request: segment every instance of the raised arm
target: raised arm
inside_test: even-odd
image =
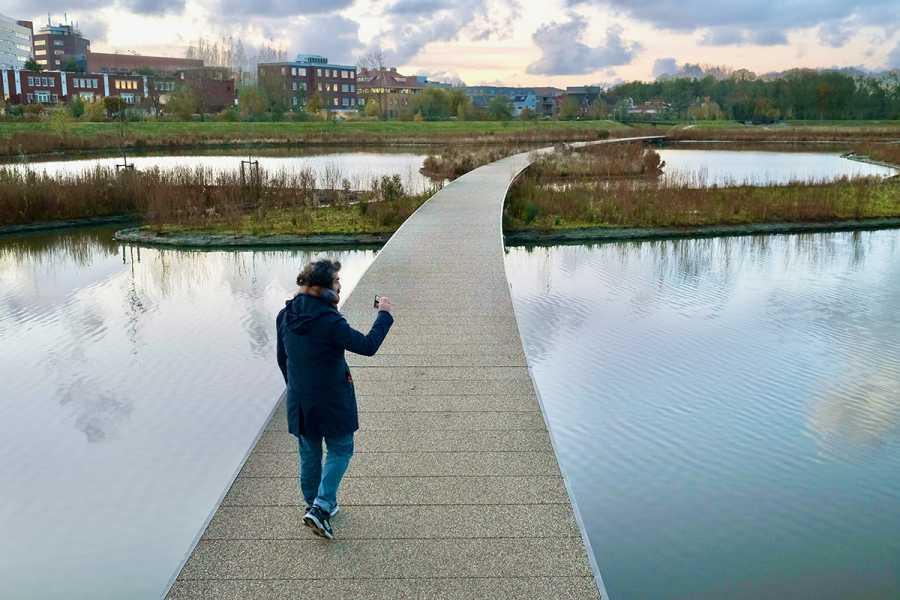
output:
[[[373,356],[378,350],[393,323],[393,318],[387,311],[381,310],[378,315],[372,327],[367,335],[353,329],[343,317],[336,321],[334,328],[334,336],[335,344],[347,351],[366,356]]]

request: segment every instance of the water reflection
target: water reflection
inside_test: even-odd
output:
[[[312,258],[327,253],[343,262],[342,281],[348,293],[374,258],[375,249],[220,252],[189,252],[120,246],[111,241],[112,228],[0,239],[0,478],[4,482],[0,516],[0,597],[93,598],[100,580],[106,597],[158,598],[276,402],[284,385],[274,363],[273,317],[293,291],[297,268]]]
[[[900,597],[896,558],[900,553],[900,386],[900,231],[738,237],[507,249],[507,267],[527,354],[543,398],[564,470],[570,479],[610,595],[615,598]]]
[[[783,185],[793,181],[829,181],[842,178],[875,177],[889,177],[897,173],[895,169],[842,158],[838,152],[802,152],[739,150],[691,149],[664,148],[657,150],[665,164],[663,179],[673,184],[686,184],[694,187],[752,185]]]
[[[296,174],[305,169],[311,169],[317,178],[317,187],[340,189],[345,178],[353,189],[370,189],[372,180],[385,176],[399,175],[407,191],[423,192],[432,188],[434,183],[419,172],[428,153],[420,147],[376,147],[361,151],[357,148],[249,148],[239,149],[193,150],[185,152],[161,152],[129,153],[128,159],[139,171],[157,167],[162,170],[202,168],[217,173],[239,171],[241,159],[246,160],[250,154],[263,170],[273,173],[284,172]],[[114,170],[116,164],[122,161],[121,154],[95,154],[81,157],[68,157],[64,160],[44,160],[10,163],[11,168],[28,169],[53,175],[75,174],[100,167]]]

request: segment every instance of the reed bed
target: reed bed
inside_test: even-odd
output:
[[[410,193],[399,175],[371,179],[363,189],[333,168],[318,176],[310,168],[294,172],[270,172],[260,169],[258,177],[245,173],[183,168],[170,170],[118,171],[100,167],[75,174],[52,176],[42,172],[5,167],[0,169],[0,226],[129,214],[141,217],[152,228],[160,230],[182,229],[186,230],[225,229],[236,232],[309,232],[317,222],[328,221],[334,232],[345,226],[350,231],[385,231],[395,228],[434,192]],[[322,182],[331,187],[321,189]]]
[[[425,160],[420,172],[424,175],[434,180],[453,180],[481,166],[521,152],[529,150],[532,146],[526,146],[510,144],[500,145],[493,144],[476,147],[462,147],[458,146],[450,147],[438,154],[429,155]]]
[[[659,156],[651,149],[635,145],[596,146],[588,151],[571,151],[540,157],[513,186],[507,199],[504,215],[507,230],[554,230],[599,227],[640,228],[754,224],[778,222],[828,222],[840,220],[900,217],[900,181],[895,178],[863,178],[822,181],[793,181],[777,186],[758,186],[744,182],[725,185],[706,185],[701,174],[659,179]]]
[[[656,177],[662,173],[663,162],[657,152],[640,142],[592,145],[576,149],[567,145],[557,145],[553,153],[543,154],[534,157],[531,173],[541,181],[556,181],[560,180],[605,177]]]

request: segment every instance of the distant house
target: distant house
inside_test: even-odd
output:
[[[471,100],[474,107],[486,110],[494,98],[501,96],[508,98],[513,106],[513,116],[520,116],[523,110],[527,108],[534,113],[538,113],[542,101],[534,88],[528,88],[497,86],[468,86],[463,89]]]
[[[656,118],[667,115],[671,112],[672,108],[671,104],[661,99],[654,99],[645,101],[639,104],[633,104],[627,108],[627,115],[631,117]]]
[[[561,89],[552,87],[537,87],[532,89],[537,97],[537,112],[539,116],[548,117],[555,117],[558,113],[558,107],[557,98],[564,96],[565,91]]]
[[[373,100],[379,103],[383,116],[390,118],[395,118],[408,107],[412,97],[419,94],[430,85],[425,76],[407,76],[398,73],[396,68],[388,69],[362,69],[357,75],[357,91],[361,99],[365,102]]]

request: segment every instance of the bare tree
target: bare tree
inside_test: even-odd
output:
[[[386,104],[386,77],[385,56],[384,52],[381,48],[376,46],[371,49],[360,57],[358,61],[358,65],[363,75],[373,77],[375,86],[375,94],[379,108],[380,117],[384,117],[388,111]],[[359,84],[359,80],[357,80],[357,87]]]

